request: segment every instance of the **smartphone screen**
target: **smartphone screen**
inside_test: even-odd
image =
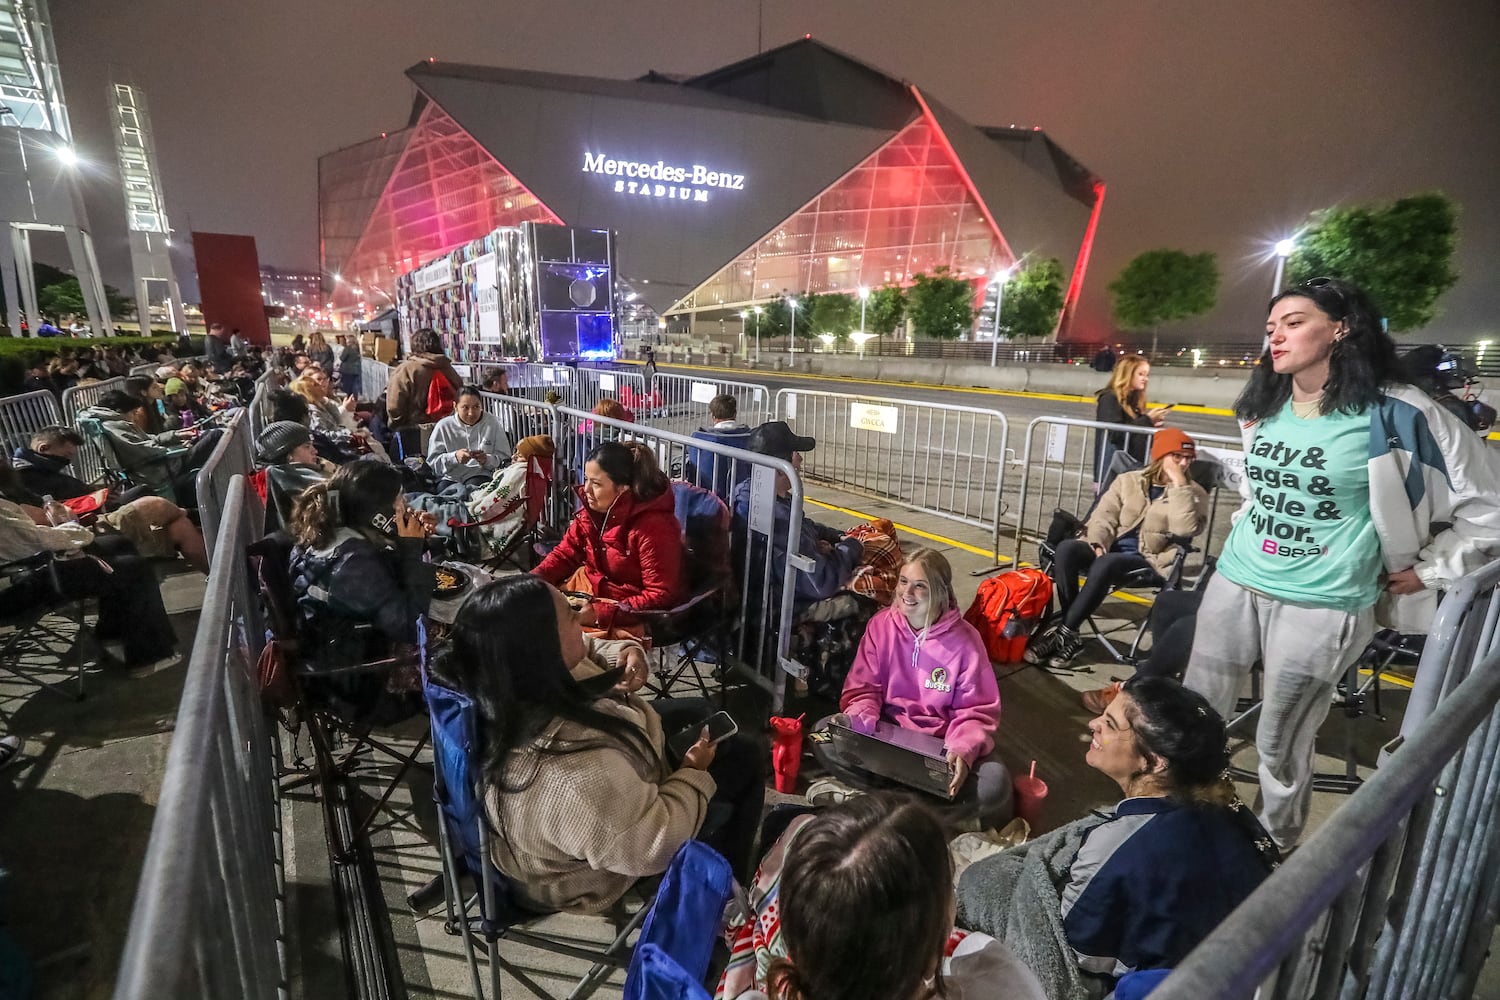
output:
[[[668,746],[679,761],[699,739],[706,726],[710,742],[716,744],[738,732],[738,725],[727,712],[719,711],[706,719],[684,728],[671,738]]]

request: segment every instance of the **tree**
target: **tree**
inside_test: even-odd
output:
[[[865,315],[866,331],[888,337],[903,325],[907,306],[907,297],[905,291],[898,285],[888,285],[872,291],[865,305]]]
[[[938,267],[931,276],[923,272],[915,275],[912,286],[907,294],[907,312],[916,335],[936,339],[953,340],[972,330],[974,318],[973,303],[973,287],[968,281],[952,276],[947,267]]]
[[[1436,302],[1459,278],[1452,262],[1457,243],[1457,206],[1445,195],[1434,192],[1403,198],[1388,204],[1372,204],[1325,210],[1310,217],[1309,223],[1297,238],[1297,248],[1287,262],[1288,285],[1319,276],[1344,278],[1361,287],[1380,309],[1393,332],[1421,329],[1438,315]]]
[[[46,316],[60,318],[72,314],[86,314],[86,307],[79,280],[75,278],[70,278],[39,290],[37,302],[39,310]]]
[[[1007,281],[1004,287],[1000,321],[1001,331],[1012,337],[1042,337],[1050,335],[1054,331],[1065,300],[1063,270],[1057,258],[1033,259]]]
[[[806,312],[809,334],[816,335],[831,333],[840,341],[847,340],[851,331],[856,328],[858,304],[854,296],[846,293],[829,293],[811,296]]]
[[[1152,335],[1152,358],[1156,355],[1157,335],[1162,324],[1203,314],[1213,308],[1216,302],[1219,277],[1214,253],[1191,255],[1178,250],[1157,249],[1144,252],[1128,263],[1116,280],[1107,286],[1112,296],[1115,318],[1121,328],[1130,331],[1150,331]]]
[[[764,313],[760,318],[760,332],[763,337],[786,337],[790,335],[792,327],[791,312],[788,302],[790,294],[785,291],[765,305]],[[797,326],[799,335],[804,335],[807,331],[805,323],[805,299],[798,299],[798,309]]]

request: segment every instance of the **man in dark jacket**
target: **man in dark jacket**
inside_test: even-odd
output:
[[[743,463],[735,463],[729,458],[698,447],[690,447],[687,452],[683,479],[709,490],[728,502],[734,487],[750,476],[750,467]],[[711,425],[692,432],[691,437],[745,450],[753,430],[737,419],[737,399],[728,393],[713,397],[709,404]]]
[[[430,414],[428,407],[429,395],[434,378],[441,377],[448,381],[455,399],[462,380],[443,351],[441,340],[434,330],[423,328],[412,335],[410,356],[391,374],[387,389],[387,422],[392,429],[432,422],[447,414]]]
[[[96,489],[70,473],[69,467],[84,442],[83,436],[71,428],[55,426],[42,429],[33,434],[28,446],[17,448],[12,459],[12,464],[21,485],[29,496],[24,502],[38,504],[40,497],[51,496],[58,500],[72,499],[92,492]],[[112,509],[138,497],[152,494],[150,487],[142,486],[112,498],[107,506]]]

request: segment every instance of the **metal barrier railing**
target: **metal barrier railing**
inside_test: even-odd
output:
[[[1001,411],[858,394],[784,389],[777,391],[775,413],[800,434],[814,437],[818,446],[803,456],[803,476],[850,491],[891,500],[914,509],[991,531],[995,560],[1001,559],[1002,517],[1004,511],[1005,467],[1008,456],[1008,420]]]
[[[1059,417],[1038,417],[1029,422],[1016,474],[1006,486],[1014,492],[1013,521],[1015,528],[1013,559],[1023,561],[1024,548],[1046,537],[1053,510],[1062,509],[1081,518],[1095,503],[1096,435],[1113,432],[1143,436],[1155,435],[1157,429]],[[1242,439],[1236,436],[1193,433],[1200,461],[1211,475],[1209,522],[1196,544],[1203,554],[1217,554],[1228,532],[1231,520],[1220,511],[1234,512],[1243,500],[1238,491],[1244,468]]]
[[[202,532],[209,552],[216,553],[216,540],[220,529],[233,479],[240,476],[249,476],[254,470],[254,438],[249,432],[250,419],[248,408],[240,408],[230,419],[209,458],[196,475],[196,494]]]
[[[77,417],[80,412],[96,403],[105,393],[115,389],[124,389],[127,380],[123,377],[116,377],[82,385],[77,385],[64,390],[61,397],[61,409],[67,426],[76,426]],[[72,464],[76,477],[89,484],[101,482],[106,473],[103,455],[93,437],[85,436],[85,443],[80,447]]]
[[[1500,910],[1500,613],[1500,561],[1461,580],[1446,594],[1418,672],[1418,685],[1435,675],[1422,698],[1414,697],[1399,737],[1385,748],[1378,770],[1152,993],[1152,999],[1342,997],[1375,1000],[1474,996]]]
[[[390,379],[391,367],[385,363],[369,357],[361,357],[361,396],[366,399],[373,400],[384,396]]]
[[[571,389],[563,395],[567,405],[590,411],[602,400],[608,398],[615,399],[634,413],[638,423],[650,423],[653,416],[660,407],[648,397],[645,378],[641,372],[591,368],[573,369]]]
[[[28,445],[32,436],[36,431],[52,426],[64,425],[58,399],[52,392],[43,389],[0,398],[0,438],[7,456],[11,454],[18,448]]]
[[[639,441],[651,447],[668,473],[681,467],[682,457],[690,447],[712,454],[717,465],[731,469],[731,480],[749,478],[750,509],[742,522],[751,535],[743,549],[747,554],[736,585],[737,601],[727,617],[737,624],[728,653],[733,666],[771,694],[773,712],[779,712],[784,702],[786,675],[805,676],[807,667],[790,658],[796,574],[812,567],[799,553],[804,495],[801,482],[789,462],[660,429],[599,417],[583,410],[556,406],[555,442],[569,441],[570,469],[603,440]],[[778,525],[773,512],[776,503],[789,502],[787,523]],[[785,501],[775,500],[778,473],[790,483]],[[782,583],[780,594],[773,592],[772,582],[779,576]],[[564,476],[558,475],[555,485],[564,490]]]
[[[282,883],[280,806],[274,774],[274,745],[261,707],[255,668],[264,636],[248,575],[244,546],[256,538],[261,520],[258,499],[242,477],[231,482],[208,583],[114,993],[115,1000],[154,1000],[209,997],[286,1000],[288,989]]]
[[[720,395],[733,396],[737,406],[737,420],[753,427],[769,419],[772,396],[766,385],[716,378],[701,378],[685,375],[657,372],[651,383],[651,393],[656,399],[654,414],[649,420],[640,418],[654,426],[687,433],[711,423],[708,406],[711,400]]]
[[[280,385],[281,377],[275,369],[268,366],[266,370],[256,381],[254,394],[248,405],[249,417],[250,447],[253,453],[254,442],[259,439],[260,433],[271,420],[269,394]]]

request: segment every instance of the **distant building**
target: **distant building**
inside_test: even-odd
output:
[[[263,296],[267,305],[284,307],[287,316],[292,316],[299,308],[305,313],[321,312],[324,306],[321,274],[317,271],[292,270],[263,265],[260,269]]]
[[[975,127],[922,89],[808,38],[691,78],[654,73],[628,80],[423,61],[405,71],[417,92],[406,127],[319,158],[320,252],[334,310],[369,309],[394,294],[397,277],[497,229],[530,221],[617,232],[620,250],[617,280],[626,300],[665,318],[714,323],[783,294],[842,292],[911,282],[915,274],[943,266],[975,283],[976,303],[990,276],[1025,255],[1057,257],[1067,278],[1064,331],[1076,306],[1103,200],[1104,183],[1036,127]]]

